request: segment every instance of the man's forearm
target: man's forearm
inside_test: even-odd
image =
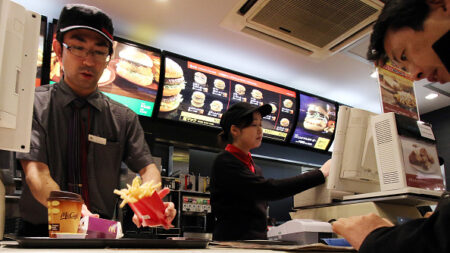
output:
[[[161,177],[160,172],[154,163],[153,163],[149,165],[148,165],[139,171],[139,173],[141,177],[143,182],[148,182],[152,180],[153,180],[154,183],[158,183],[161,182]]]
[[[39,162],[23,160],[22,159],[21,163],[25,173],[26,182],[34,197],[38,201],[47,208],[47,200],[49,196],[51,191],[56,191],[60,190],[59,185],[55,182],[51,176],[47,165],[43,163]]]

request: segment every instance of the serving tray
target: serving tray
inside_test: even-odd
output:
[[[209,240],[199,239],[154,239],[132,238],[110,239],[57,239],[46,237],[14,237],[13,239],[17,241],[20,247],[27,248],[106,248],[104,247],[111,248],[205,248],[208,246]]]

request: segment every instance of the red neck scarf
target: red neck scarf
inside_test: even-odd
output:
[[[250,152],[246,154],[241,150],[235,146],[231,144],[228,144],[225,149],[227,151],[234,155],[237,158],[242,162],[254,173],[255,173],[255,169],[253,161]]]

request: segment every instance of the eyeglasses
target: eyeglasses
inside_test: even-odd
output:
[[[106,62],[110,60],[109,50],[108,52],[99,50],[90,50],[83,47],[77,46],[68,46],[67,44],[63,43],[61,44],[74,55],[79,57],[86,58],[91,54],[96,62]]]

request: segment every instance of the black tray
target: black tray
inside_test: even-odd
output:
[[[197,239],[183,239],[179,240],[175,239],[146,239],[138,238],[104,239],[57,239],[45,237],[16,237],[12,239],[17,241],[20,247],[27,248],[106,248],[104,247],[113,248],[205,248],[208,246],[209,240]]]

